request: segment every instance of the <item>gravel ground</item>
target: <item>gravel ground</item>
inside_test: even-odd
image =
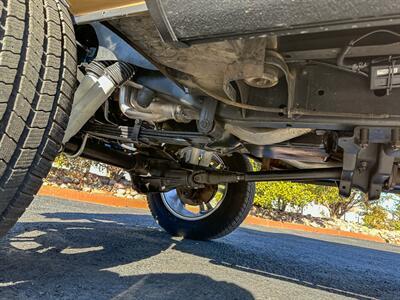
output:
[[[0,299],[183,299],[324,299],[347,298],[369,299],[373,298],[388,299],[400,299],[400,247],[357,240],[292,231],[243,226],[227,237],[211,242],[199,242],[172,238],[158,228],[146,211],[108,207],[67,201],[44,197],[38,197],[12,231],[0,241]]]

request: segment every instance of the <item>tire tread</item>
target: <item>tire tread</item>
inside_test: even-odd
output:
[[[55,157],[60,149],[63,136],[68,121],[76,78],[76,53],[75,38],[72,23],[67,9],[61,0],[32,0],[28,1],[0,0],[0,150],[0,234],[8,231],[18,219],[30,203],[42,184],[42,180],[47,174]]]
[[[178,218],[168,211],[163,202],[159,193],[153,193],[148,195],[148,202],[149,208],[153,216],[157,223],[173,236],[181,236],[192,239],[201,240],[208,240],[222,237],[230,233],[238,227],[244,220],[248,214],[252,206],[255,193],[255,183],[240,183],[228,184],[228,194],[220,207],[212,214],[204,219],[197,221],[187,221]],[[227,163],[228,167],[233,167],[232,171],[243,171],[252,169],[248,159],[239,154],[235,154],[230,158],[228,158]]]

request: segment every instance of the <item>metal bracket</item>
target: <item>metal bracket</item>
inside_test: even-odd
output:
[[[354,129],[354,135],[351,137],[343,137],[339,138],[339,145],[343,150],[343,169],[340,182],[339,190],[341,195],[346,197],[350,196],[351,190],[353,186],[369,194],[369,200],[379,199],[381,193],[383,188],[389,180],[392,174],[393,165],[396,154],[387,152],[388,146],[392,145],[395,137],[392,135],[398,131],[394,128],[380,127],[370,127],[366,128],[358,127]]]
[[[339,138],[338,144],[343,150],[343,168],[340,182],[339,191],[341,195],[345,197],[349,197],[352,189],[354,172],[356,168],[358,157],[359,152],[361,148],[355,141],[355,137]]]
[[[193,147],[186,147],[180,151],[180,157],[184,159],[185,163],[197,166],[208,167],[210,164],[213,156],[213,152]]]
[[[139,142],[140,133],[142,126],[142,121],[140,120],[136,120],[135,123],[134,128],[133,126],[132,137],[133,141],[138,142]]]
[[[98,51],[95,60],[98,61],[123,61],[140,67],[146,69],[154,71],[158,70],[157,68],[127,42],[121,37],[106,26],[98,22],[96,22],[91,24],[96,33],[97,38],[99,43]]]
[[[198,122],[198,129],[200,133],[202,133],[207,134],[211,132],[214,126],[214,121],[216,110],[219,102],[212,98],[208,97],[204,99],[202,108],[200,114],[200,118]]]

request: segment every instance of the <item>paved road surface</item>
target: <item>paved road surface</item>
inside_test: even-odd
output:
[[[211,242],[199,242],[172,238],[159,229],[147,212],[141,210],[123,209],[38,197],[19,223],[0,243],[0,299],[119,299],[325,299],[348,298],[369,299],[373,298],[390,299],[400,299],[400,247],[344,238],[290,231],[244,226],[227,237]]]

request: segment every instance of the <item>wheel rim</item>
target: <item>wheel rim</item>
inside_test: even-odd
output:
[[[191,205],[183,201],[177,189],[174,189],[167,192],[161,193],[161,197],[164,204],[169,211],[175,216],[181,219],[189,221],[195,221],[203,219],[211,215],[219,208],[226,197],[228,186],[227,184],[216,185],[216,190],[214,194],[211,199],[207,202],[201,203],[197,205]],[[225,167],[225,165],[220,157],[216,155],[214,155],[209,166],[215,169],[221,169]]]

